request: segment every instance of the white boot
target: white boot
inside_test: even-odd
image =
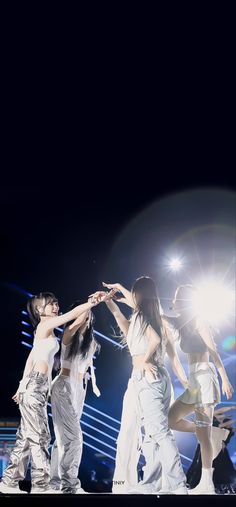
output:
[[[189,495],[194,494],[198,495],[203,494],[216,494],[215,491],[214,484],[212,478],[214,469],[212,468],[202,468],[202,472],[201,479],[199,483],[195,488],[188,490]]]
[[[188,495],[189,490],[188,490],[186,486],[181,486],[175,489],[176,490],[164,489],[163,488],[155,494],[157,494],[157,496],[162,495]]]
[[[212,426],[212,435],[211,439],[213,450],[213,460],[216,458],[222,449],[222,441],[227,439],[227,438],[229,434],[229,430],[223,428],[215,427],[217,426]]]
[[[181,486],[171,492],[174,494],[183,495],[188,495],[188,490],[186,486]]]
[[[75,494],[89,494],[89,492],[87,492],[81,487],[79,488],[77,488],[75,492]]]

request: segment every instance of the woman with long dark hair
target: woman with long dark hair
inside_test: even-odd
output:
[[[61,368],[59,373],[53,382],[51,398],[53,422],[56,440],[55,439],[51,457],[51,487],[64,493],[73,494],[85,493],[81,486],[78,476],[82,453],[83,443],[82,433],[80,423],[87,388],[88,368],[90,367],[91,374],[94,393],[100,397],[100,392],[96,385],[93,363],[93,357],[96,352],[100,350],[100,345],[96,342],[93,333],[94,314],[89,310],[74,321],[67,322],[64,328],[61,345]],[[72,308],[78,305],[77,300],[72,306]]]
[[[51,374],[55,355],[59,348],[58,342],[54,332],[55,328],[79,317],[99,302],[99,293],[95,294],[88,302],[79,305],[63,315],[58,316],[59,308],[57,298],[51,292],[41,292],[40,294],[32,297],[27,304],[28,313],[34,329],[34,340],[32,349],[27,359],[22,379],[16,393],[13,397],[14,401],[20,406],[21,420],[16,436],[15,446],[11,454],[8,466],[4,471],[0,487],[1,493],[26,493],[19,488],[19,481],[25,478],[29,461],[31,458],[31,471],[32,493],[48,493],[53,492],[49,486],[50,478],[49,448],[50,440],[47,412],[47,403],[51,388]]]
[[[108,288],[118,291],[123,295],[118,300],[133,308],[133,313],[130,321],[124,316],[114,301],[106,301],[107,306],[113,314],[123,334],[132,358],[133,370],[124,399],[120,432],[118,437],[115,473],[113,479],[113,492],[133,492],[148,493],[157,492],[161,471],[168,486],[168,491],[177,494],[187,494],[186,479],[183,471],[177,446],[173,435],[168,426],[168,413],[171,397],[171,381],[164,364],[165,351],[169,355],[172,367],[182,384],[186,386],[187,378],[176,353],[170,333],[166,324],[161,315],[159,299],[154,281],[149,277],[140,277],[135,282],[131,292],[119,284],[102,284]],[[138,483],[135,479],[135,471],[137,473],[137,450],[135,430],[142,425],[145,430],[145,437],[142,446],[146,463],[143,480]],[[135,450],[136,455],[134,460],[131,452]]]
[[[171,407],[169,413],[169,422],[172,429],[185,432],[195,432],[200,444],[202,463],[201,479],[197,487],[189,490],[189,494],[215,494],[213,479],[212,481],[213,471],[212,464],[214,456],[212,442],[212,426],[214,407],[221,401],[220,389],[215,366],[209,359],[210,354],[217,368],[222,380],[222,392],[226,395],[227,399],[231,398],[234,390],[230,383],[225,369],[215,344],[209,325],[205,322],[195,315],[193,300],[196,288],[190,285],[181,285],[176,290],[173,302],[173,307],[179,316],[171,319],[179,333],[181,350],[187,354],[189,366],[189,372],[188,387],[185,391],[174,403]],[[191,413],[195,413],[195,423],[184,418]]]

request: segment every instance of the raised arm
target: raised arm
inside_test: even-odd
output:
[[[188,381],[183,367],[180,361],[178,353],[176,349],[174,341],[170,327],[169,327],[167,322],[163,319],[163,324],[166,334],[167,338],[166,351],[168,356],[170,360],[171,366],[173,371],[185,389],[188,385]]]
[[[105,301],[108,308],[113,315],[119,327],[124,335],[127,336],[127,335],[129,328],[130,323],[120,310],[118,306],[112,299]]]
[[[100,301],[99,296],[100,292],[93,294],[93,298],[90,298],[87,302],[77,306],[75,308],[64,314],[59,316],[50,318],[42,322],[37,326],[39,326],[46,332],[48,332],[55,328],[63,325],[68,322],[72,320],[74,320],[81,316],[83,313],[88,311],[93,307],[100,303]]]
[[[120,303],[121,302],[126,304],[130,307],[134,309],[135,307],[134,301],[133,298],[132,293],[120,284],[119,283],[113,284],[108,284],[104,282],[102,282],[103,286],[109,288],[109,289],[113,289],[117,291],[122,293],[124,297],[118,299]]]
[[[64,330],[63,334],[62,341],[65,345],[68,345],[72,339],[73,336],[77,331],[80,328],[85,324],[89,311],[86,311],[81,315],[69,326],[67,326]]]
[[[227,373],[225,369],[219,354],[217,350],[216,345],[213,339],[209,326],[205,323],[199,320],[197,322],[197,328],[202,338],[205,343],[212,358],[214,362],[216,367],[218,370],[222,380],[222,392],[226,395],[227,399],[231,399],[234,390],[228,378]]]

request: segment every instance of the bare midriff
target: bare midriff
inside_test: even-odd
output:
[[[45,361],[41,360],[39,360],[35,362],[33,369],[33,371],[40,372],[40,373],[47,374],[48,370],[48,365]]]
[[[136,355],[132,356],[132,363],[134,368],[139,368],[140,366],[141,361],[145,358],[145,357],[144,353],[143,355]],[[157,364],[153,359],[149,359],[148,362],[149,363],[154,364],[152,365],[157,365]]]
[[[209,362],[209,353],[210,352],[206,351],[202,353],[191,353],[187,354],[188,358],[188,361],[189,365],[192,364],[200,362]]]
[[[70,376],[70,369],[66,368],[61,368],[60,373],[58,374],[66,376]],[[83,379],[85,375],[86,374],[78,373],[78,379]]]

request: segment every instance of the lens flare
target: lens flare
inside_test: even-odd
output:
[[[231,351],[236,350],[236,337],[234,336],[227,336],[222,342],[222,349],[226,351]]]
[[[224,286],[220,283],[216,281],[207,281],[199,286],[197,291],[193,293],[192,299],[195,313],[201,318],[213,324],[218,325],[229,318],[233,313],[235,306],[235,293],[231,290]]]
[[[170,267],[173,271],[177,271],[181,269],[182,265],[182,263],[180,259],[176,258],[170,261]]]

